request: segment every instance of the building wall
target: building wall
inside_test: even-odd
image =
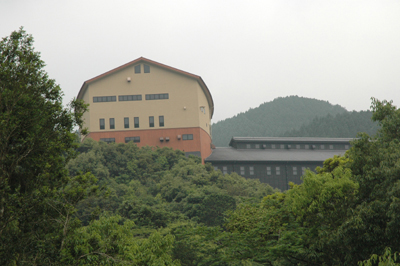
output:
[[[125,137],[140,137],[140,142],[135,142],[139,146],[147,146],[170,147],[174,149],[178,149],[191,154],[200,154],[203,160],[211,154],[211,135],[210,128],[212,112],[209,103],[213,99],[207,99],[208,90],[200,78],[195,78],[190,74],[183,74],[179,71],[175,71],[165,67],[145,61],[140,61],[135,64],[128,65],[111,72],[88,81],[80,94],[82,99],[89,104],[89,112],[84,115],[85,126],[91,132],[86,136],[98,141],[102,139],[112,140],[118,143],[125,142]],[[120,101],[118,97],[125,95],[141,95],[141,100],[127,101]],[[146,100],[146,94],[168,94],[168,99],[162,99]],[[116,101],[102,102],[95,102],[93,97],[103,97],[106,96],[115,96]],[[135,129],[134,122],[135,117],[139,118],[139,127]],[[144,73],[144,65],[150,66],[150,73]],[[150,126],[149,120],[150,116],[154,117],[154,127]],[[104,119],[105,129],[100,129],[100,119]],[[114,119],[115,129],[110,128],[110,118]],[[193,139],[184,140],[184,135],[193,135]],[[135,68],[138,64],[141,69],[140,73],[135,73]],[[125,127],[125,118],[129,119],[129,128]],[[160,125],[160,116],[164,117],[164,125]]]
[[[124,118],[128,117],[133,126],[133,117],[139,117],[140,123],[140,130],[145,129],[153,129],[149,127],[149,117],[154,116],[156,124],[154,128],[158,128],[158,116],[164,116],[165,124],[163,128],[180,128],[201,127],[209,134],[210,115],[206,116],[200,111],[200,106],[205,106],[206,113],[210,114],[209,106],[200,86],[196,80],[177,73],[172,72],[150,64],[150,73],[143,73],[143,63],[141,63],[142,69],[141,74],[134,74],[134,65],[123,69],[117,72],[95,81],[89,85],[84,95],[84,99],[89,101],[90,117],[86,121],[90,132],[97,132],[101,131],[99,127],[99,119],[105,119],[106,125],[106,130],[109,130],[109,118],[115,118],[115,130],[132,130],[132,128],[124,129]],[[118,95],[142,95],[142,100],[138,101],[118,101]],[[145,94],[161,94],[168,93],[170,99],[150,100],[145,99]],[[117,100],[114,102],[93,102],[93,97],[99,97],[102,96],[116,96]],[[131,82],[127,82],[127,77],[131,77]]]
[[[270,185],[274,188],[277,188],[283,191],[289,189],[288,183],[292,182],[295,184],[302,184],[301,176],[304,175],[306,169],[314,171],[317,166],[322,166],[323,162],[251,162],[240,162],[235,163],[231,162],[211,162],[215,169],[219,170],[223,173],[229,174],[234,172],[248,179],[259,179],[261,183],[266,183]],[[268,167],[270,167],[271,172],[269,174]],[[277,171],[277,167],[279,167],[279,172]],[[295,172],[293,167],[296,167]]]

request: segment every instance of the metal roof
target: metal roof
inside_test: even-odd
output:
[[[211,155],[205,159],[205,162],[221,162],[236,161],[245,162],[249,161],[254,162],[264,162],[268,161],[272,162],[291,161],[296,161],[301,162],[305,161],[312,162],[322,162],[329,158],[331,158],[335,155],[343,155],[347,150],[317,150],[295,149],[237,149],[230,147],[218,147],[214,149]]]
[[[299,143],[297,144],[304,143],[343,143],[347,142],[348,143],[353,140],[355,139],[353,138],[327,138],[307,137],[232,137],[231,142],[230,140],[229,146],[231,146],[235,143],[249,143],[253,142],[262,143],[273,143],[271,142],[279,143],[277,142],[284,143]]]

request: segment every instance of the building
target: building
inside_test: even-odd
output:
[[[322,166],[326,159],[331,158],[335,155],[343,155],[350,147],[351,138],[282,138],[260,137],[233,137],[230,142],[228,147],[215,148],[212,153],[205,161],[211,163],[215,168],[220,170],[224,173],[230,173],[235,172],[243,177],[257,179],[264,183],[269,183],[272,187],[284,190],[289,189],[288,183],[292,182],[296,184],[301,184],[301,177],[305,172],[306,169],[314,170],[318,166]]]
[[[89,111],[84,116],[85,126],[90,132],[86,137],[99,141],[125,143],[133,140],[138,146],[148,146],[169,147],[182,150],[187,154],[199,155],[203,160],[211,154],[211,119],[213,115],[214,106],[211,94],[201,77],[148,59],[142,57],[84,82],[77,97],[89,104]]]

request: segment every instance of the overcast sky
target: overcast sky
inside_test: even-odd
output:
[[[370,98],[393,100],[395,105],[400,105],[400,1],[374,1],[270,0],[257,1],[217,0],[187,1],[83,0],[56,1],[52,0],[0,0],[0,36],[5,37],[21,26],[35,38],[34,48],[40,52],[47,65],[46,70],[51,78],[55,79],[64,91],[64,104],[76,96],[84,81],[142,56],[155,61],[201,76],[212,94],[215,106],[214,123],[279,97],[294,95],[325,100],[342,106],[349,110],[365,110],[370,108]]]

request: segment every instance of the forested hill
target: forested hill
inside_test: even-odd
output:
[[[324,117],[316,117],[309,123],[302,126],[298,129],[288,131],[281,136],[287,137],[340,137],[347,138],[356,137],[357,133],[364,132],[370,135],[375,135],[378,129],[378,123],[371,120],[372,115],[372,111],[362,111],[358,112],[354,111],[352,112],[348,112],[337,114],[334,116],[330,114]]]
[[[265,137],[282,136],[285,132],[299,129],[302,125],[310,123],[316,117],[323,117],[329,114],[333,116],[338,114],[348,112],[344,108],[338,105],[333,105],[326,101],[295,96],[290,96],[283,98],[277,98],[270,102],[263,103],[258,107],[239,114],[235,116],[216,123],[212,125],[213,144],[218,147],[228,146],[230,140],[233,136],[248,137]]]

